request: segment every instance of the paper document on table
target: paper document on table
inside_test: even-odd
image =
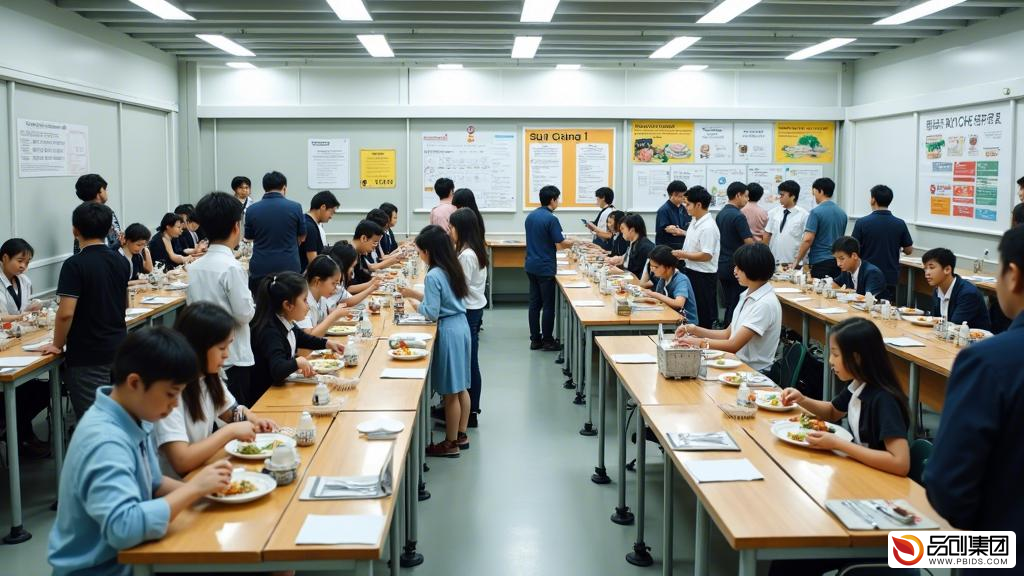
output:
[[[801,290],[799,288],[791,287],[777,287],[773,290],[777,293],[782,294],[801,293]]]
[[[615,354],[611,355],[611,358],[614,363],[621,364],[657,364],[657,359],[654,355],[641,353],[639,354]]]
[[[380,377],[386,379],[422,379],[426,377],[426,369],[420,368],[407,369],[391,368],[387,368],[382,371]]]
[[[690,461],[683,463],[687,469],[697,481],[702,483],[713,482],[746,481],[763,480],[763,476],[748,459],[727,459],[723,460],[710,460]]]
[[[892,337],[888,338],[884,338],[883,341],[887,344],[899,347],[925,347],[925,344],[909,337]]]
[[[574,301],[572,304],[577,307],[602,307],[606,304],[601,300],[580,300],[578,301]]]
[[[155,305],[163,305],[172,303],[179,298],[174,297],[148,296],[149,297],[145,297],[140,301],[144,304]]]
[[[560,269],[562,270],[557,270],[556,275],[561,276],[573,276],[577,275],[577,273],[575,269]]]
[[[296,538],[296,545],[374,545],[383,538],[383,532],[385,524],[385,517],[374,515],[322,515],[308,514]]]
[[[573,289],[580,288],[589,288],[590,284],[586,282],[570,282],[564,284],[563,287],[568,289],[573,288]]]
[[[44,347],[48,345],[52,344],[52,338],[48,338],[38,342],[30,344],[26,344],[22,346],[23,350],[31,352],[38,352]]]
[[[4,357],[0,358],[0,368],[19,368],[27,366],[41,359],[41,356],[11,356],[9,357]]]
[[[669,432],[665,434],[672,449],[676,451],[741,451],[729,433],[725,431],[717,432]]]
[[[913,508],[904,500],[863,499],[859,500],[836,500],[826,500],[825,506],[831,512],[850,530],[879,530],[883,531],[902,530],[921,530],[936,529],[940,526],[934,521],[922,515]]]
[[[818,313],[827,314],[840,314],[845,313],[849,310],[839,307],[829,307],[827,308],[817,308],[813,310]]]
[[[975,282],[995,282],[995,277],[990,276],[973,275],[969,276],[964,276],[963,278],[970,281]]]

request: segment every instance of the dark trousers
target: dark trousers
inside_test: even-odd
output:
[[[233,366],[225,369],[225,373],[227,380],[226,385],[228,389],[235,398],[236,403],[250,407],[259,399],[252,399],[250,390],[251,366]]]
[[[555,294],[555,276],[543,276],[527,273],[530,285],[529,300],[529,324],[531,341],[553,341]],[[541,314],[543,309],[543,318]]]
[[[466,314],[471,333],[471,384],[470,388],[471,408],[471,412],[476,413],[480,412],[480,399],[482,379],[479,362],[479,334],[483,319],[484,309],[471,310],[467,309]]]
[[[696,271],[687,267],[686,272],[694,291],[698,316],[697,324],[701,327],[710,329],[717,318],[717,298],[718,276],[716,272],[705,273]]]
[[[719,280],[722,290],[723,305],[725,310],[725,314],[723,323],[728,326],[732,321],[733,312],[737,306],[740,295],[744,289],[739,283],[733,274],[731,268],[728,274],[719,273]]]
[[[840,274],[840,270],[834,259],[831,259],[817,263],[811,264],[811,274],[812,278],[823,278],[828,276],[834,279]]]
[[[85,412],[94,403],[97,387],[111,385],[111,364],[88,366],[66,366],[64,373],[64,383],[67,389],[76,417],[80,420]]]
[[[16,391],[16,404],[17,410],[16,417],[19,442],[23,442],[36,438],[32,425],[33,419],[40,413],[49,407],[50,399],[49,383],[41,380],[33,380],[18,387]],[[4,395],[0,393],[0,400]],[[5,426],[9,424],[4,422]]]

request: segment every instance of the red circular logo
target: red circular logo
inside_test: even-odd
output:
[[[907,566],[912,566],[918,563],[922,558],[924,554],[924,547],[922,542],[917,537],[910,535],[905,535],[898,537],[894,535],[890,535],[893,542],[893,556],[898,563]],[[904,560],[904,555],[912,557],[910,560]]]

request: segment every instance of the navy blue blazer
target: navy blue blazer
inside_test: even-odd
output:
[[[954,284],[947,312],[948,320],[953,323],[959,325],[966,321],[970,328],[990,330],[991,322],[983,296],[975,285],[955,274],[956,280]],[[941,303],[937,290],[933,290],[932,315],[937,317],[941,316]]]
[[[888,293],[887,286],[884,275],[878,267],[862,259],[860,268],[858,270],[856,293],[862,295],[870,292],[880,299],[891,299]],[[835,283],[846,288],[854,288],[852,276],[849,272],[842,272],[834,279]]]

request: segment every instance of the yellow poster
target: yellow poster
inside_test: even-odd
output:
[[[632,137],[633,141],[632,160],[634,164],[663,163],[694,163],[694,121],[637,120],[632,122]]]
[[[360,189],[379,188],[396,188],[396,151],[392,149],[360,149]]]
[[[526,128],[524,132],[524,207],[539,207],[539,189],[547,185],[556,186],[561,191],[560,206],[567,208],[587,208],[595,206],[597,202],[594,193],[599,187],[614,187],[615,128],[586,128],[542,129]]]
[[[832,163],[834,158],[835,138],[835,121],[786,121],[775,123],[775,162],[791,164],[798,163]]]

